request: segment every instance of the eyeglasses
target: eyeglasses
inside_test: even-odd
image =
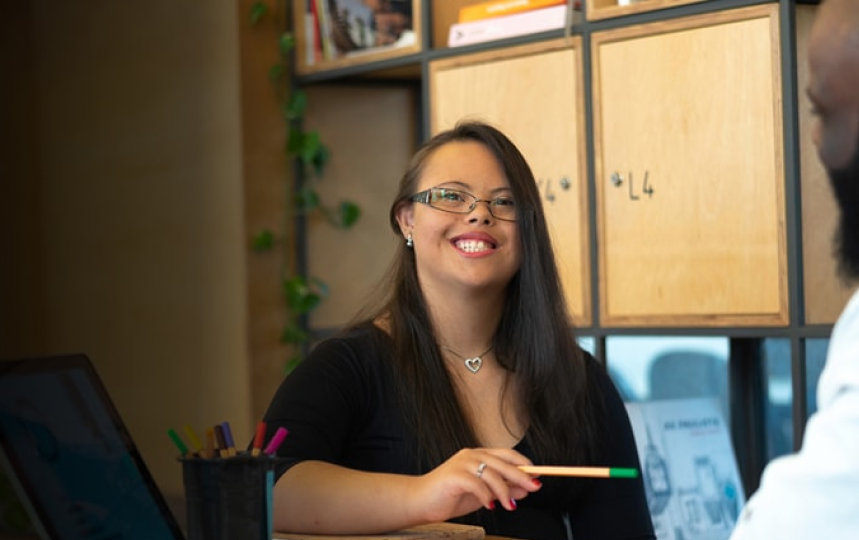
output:
[[[491,199],[481,199],[467,192],[447,188],[433,187],[409,197],[411,201],[425,204],[435,209],[447,212],[465,214],[472,212],[479,202],[485,202],[489,204],[489,209],[492,216],[500,220],[511,221],[516,221],[516,207],[514,199],[508,196],[501,196]]]

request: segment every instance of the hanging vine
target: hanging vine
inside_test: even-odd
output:
[[[255,252],[267,252],[279,247],[283,249],[286,261],[296,254],[287,239],[297,218],[318,212],[333,226],[342,229],[349,229],[359,220],[361,210],[354,202],[342,201],[333,208],[323,203],[315,186],[322,178],[331,154],[317,131],[304,129],[304,118],[308,104],[307,94],[301,89],[294,87],[291,68],[295,46],[295,38],[291,28],[288,4],[281,1],[277,5],[283,16],[283,24],[276,41],[279,61],[268,70],[268,77],[276,93],[287,132],[286,154],[290,157],[289,163],[297,163],[300,176],[297,189],[288,190],[284,220],[284,230],[280,236],[268,229],[256,233],[251,242]],[[287,314],[285,325],[280,336],[281,342],[292,346],[292,353],[285,365],[285,371],[289,372],[303,359],[309,338],[306,323],[307,317],[329,295],[329,288],[322,280],[291,270],[294,265],[284,264],[281,277],[283,297]],[[250,7],[250,22],[254,26],[274,11],[269,3],[257,0]]]

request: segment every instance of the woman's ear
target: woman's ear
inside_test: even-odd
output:
[[[401,233],[404,238],[410,234],[414,227],[414,204],[410,202],[402,202],[396,211],[396,217]]]

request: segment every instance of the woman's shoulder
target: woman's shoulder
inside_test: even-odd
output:
[[[382,359],[386,356],[390,348],[390,340],[386,333],[373,324],[368,322],[350,327],[324,339],[314,346],[307,358],[299,367],[306,365],[311,367],[327,369],[354,369],[362,371],[377,371],[383,363]]]
[[[589,381],[597,383],[602,387],[611,382],[606,366],[588,351],[582,348],[579,349],[579,350],[586,373]]]
[[[369,322],[365,322],[342,329],[320,341],[313,349],[344,347],[358,350],[373,347],[380,339],[379,333],[384,333],[373,324]]]

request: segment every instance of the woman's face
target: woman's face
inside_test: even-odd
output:
[[[422,203],[405,204],[398,212],[398,221],[404,236],[412,233],[418,277],[425,294],[435,291],[441,294],[502,291],[519,268],[521,256],[516,222],[497,219],[490,211],[489,203],[479,201],[469,213],[454,213],[441,210]],[[426,160],[417,188],[418,192],[437,187],[466,192],[483,200],[493,200],[501,197],[512,199],[510,185],[494,155],[483,144],[473,141],[454,141],[439,147]]]

